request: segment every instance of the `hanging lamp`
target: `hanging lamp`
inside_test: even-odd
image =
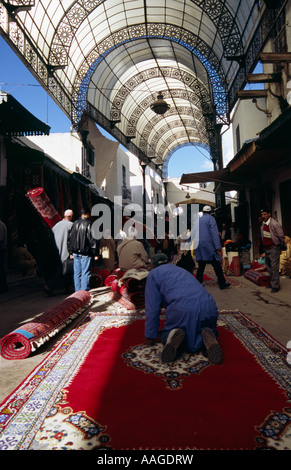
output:
[[[160,91],[157,96],[157,98],[154,103],[150,106],[152,110],[153,111],[157,114],[162,115],[166,113],[170,107],[170,105],[163,99],[163,95]]]

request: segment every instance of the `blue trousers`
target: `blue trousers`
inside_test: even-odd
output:
[[[92,261],[92,257],[79,254],[73,254],[74,262],[74,281],[75,291],[82,290],[90,291],[90,288],[91,267]]]

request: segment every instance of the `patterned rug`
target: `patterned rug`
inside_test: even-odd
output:
[[[92,308],[93,311],[102,310],[108,313],[117,315],[144,315],[146,309],[142,308],[137,308],[134,304],[125,303],[122,299],[121,301],[121,296],[110,290],[102,294],[97,293],[96,297],[94,299],[94,308]]]
[[[206,287],[217,287],[218,285],[217,276],[216,278],[215,272],[206,269],[203,275],[203,286]],[[231,287],[240,287],[243,285],[235,279],[233,277],[224,275],[225,279],[227,283],[230,283]]]
[[[172,450],[232,449],[237,450],[291,450],[290,367],[286,361],[287,350],[241,312],[223,312],[219,316],[219,339],[224,355],[224,362],[218,366],[212,365],[203,354],[184,354],[179,360],[167,365],[160,362],[161,343],[151,347],[143,345],[144,316],[138,315],[90,312],[82,322],[65,336],[63,340],[3,403],[0,408],[0,450],[131,450],[135,449]]]

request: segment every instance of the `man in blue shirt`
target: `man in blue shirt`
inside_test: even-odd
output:
[[[227,283],[224,277],[222,269],[220,252],[222,247],[216,222],[214,218],[211,214],[211,206],[204,206],[202,212],[201,216],[199,219],[199,242],[197,247],[195,250],[195,256],[198,263],[197,278],[198,282],[203,283],[203,275],[207,262],[212,265],[217,277],[220,290],[230,287],[230,283]]]
[[[153,268],[147,277],[145,292],[145,311],[146,315],[145,326],[145,344],[154,344],[160,332],[161,341],[165,345],[162,353],[161,360],[166,363],[173,362],[180,351],[199,352],[205,345],[210,362],[217,364],[222,362],[222,351],[216,339],[217,334],[216,327],[218,315],[218,310],[213,298],[191,273],[175,265],[167,264],[167,257],[163,253],[153,256]],[[165,321],[163,329],[159,332],[160,314],[161,307],[165,307]]]

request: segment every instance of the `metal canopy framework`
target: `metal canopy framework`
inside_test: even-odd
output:
[[[0,2],[0,32],[43,86],[67,115],[78,130],[84,130],[85,117],[89,116],[139,158],[141,162],[149,164],[158,170],[164,165],[163,177],[167,177],[167,162],[175,149],[184,145],[200,145],[208,147],[216,170],[220,167],[218,137],[222,125],[229,123],[229,113],[236,100],[236,90],[241,89],[246,72],[254,68],[254,58],[263,41],[261,27],[265,4],[256,0],[43,0],[13,0]],[[170,107],[164,115],[155,114],[151,107],[160,92]],[[258,50],[249,47],[254,36]]]

